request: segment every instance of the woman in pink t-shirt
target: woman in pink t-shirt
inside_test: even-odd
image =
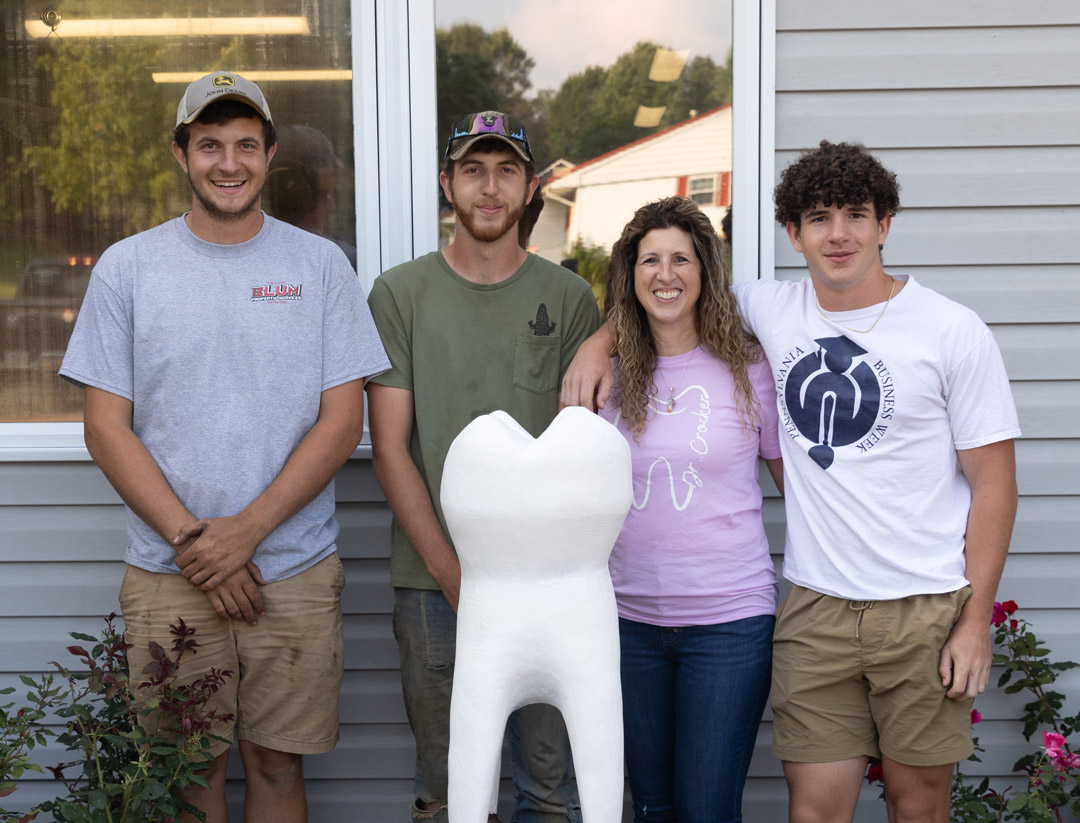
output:
[[[614,247],[608,273],[605,309],[615,336],[615,388],[603,414],[628,438],[633,458],[634,502],[609,561],[619,609],[626,758],[636,822],[722,823],[741,820],[741,796],[769,686],[776,583],[761,516],[762,495],[757,483],[758,455],[764,458],[777,485],[782,488],[775,394],[768,364],[738,315],[726,250],[707,216],[689,198],[671,197],[639,208]]]

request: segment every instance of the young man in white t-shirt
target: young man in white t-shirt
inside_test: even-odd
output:
[[[760,281],[738,289],[740,311],[766,351],[777,387],[784,462],[787,524],[784,573],[795,587],[777,615],[773,675],[774,754],[783,760],[791,796],[791,823],[852,820],[868,759],[882,758],[890,823],[947,823],[953,763],[971,754],[969,703],[986,686],[991,660],[989,621],[1010,538],[1017,502],[1013,440],[1020,432],[1001,357],[988,328],[969,310],[923,287],[910,276],[885,273],[880,253],[899,207],[897,179],[860,145],[823,143],[787,168],[775,193],[777,218],[811,274],[798,282]],[[588,363],[568,370],[561,401],[591,405],[597,381],[601,398],[608,395],[607,338],[598,335],[580,348]]]

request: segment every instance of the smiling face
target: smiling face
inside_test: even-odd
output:
[[[447,198],[453,207],[459,226],[476,241],[490,243],[500,240],[515,228],[538,184],[538,178],[527,179],[525,164],[517,154],[508,150],[471,152],[455,163],[452,177],[443,172],[440,180]]]
[[[872,201],[860,205],[826,206],[820,203],[802,213],[799,225],[790,222],[785,226],[789,239],[796,251],[804,255],[820,304],[828,310],[852,310],[872,305],[885,299],[889,281],[881,266],[880,249],[888,235],[892,217],[877,218]]]
[[[260,197],[267,172],[267,167],[276,147],[267,152],[265,147],[262,120],[244,117],[218,124],[190,123],[187,152],[173,144],[174,155],[187,175],[193,191],[192,228],[199,235],[198,227],[213,227],[219,231],[244,234],[254,222],[256,232],[261,224]]]
[[[664,356],[682,353],[695,347],[698,341],[696,305],[700,296],[702,267],[695,250],[692,236],[681,228],[671,227],[650,230],[639,241],[633,270],[635,294],[646,315],[659,355]]]

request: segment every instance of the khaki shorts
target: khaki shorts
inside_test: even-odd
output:
[[[796,586],[778,612],[774,640],[772,707],[775,716],[773,754],[780,759],[795,762],[831,762],[862,756],[886,756],[904,765],[927,766],[957,762],[971,754],[970,700],[957,701],[947,698],[938,671],[940,651],[971,592],[969,586],[951,593],[913,596],[897,600],[869,602],[848,601]]]
[[[169,651],[174,639],[168,628],[181,616],[196,632],[193,638],[201,644],[196,654],[183,657],[177,684],[190,683],[213,667],[234,672],[204,708],[235,715],[235,722],[215,722],[212,733],[231,741],[235,727],[238,737],[273,750],[299,754],[321,753],[332,749],[338,740],[338,698],[343,672],[344,650],[340,594],[344,585],[344,572],[338,555],[332,554],[303,573],[259,588],[267,611],[254,627],[244,621],[219,618],[206,596],[177,574],[153,573],[128,565],[120,595],[126,640],[134,646],[127,651],[132,684],[142,683],[142,669],[151,661],[147,645],[153,640]],[[229,749],[229,742],[212,741],[211,752],[215,757]]]

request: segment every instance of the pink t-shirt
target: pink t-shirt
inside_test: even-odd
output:
[[[660,626],[710,625],[775,612],[776,580],[761,517],[762,494],[757,482],[758,455],[771,459],[780,456],[775,391],[767,363],[753,364],[748,371],[761,418],[748,428],[736,410],[734,382],[727,365],[700,348],[682,355],[658,358],[655,398],[649,398],[646,430],[636,443],[613,402],[601,413],[625,435],[632,452],[634,501],[612,553],[609,565],[621,617]],[[675,405],[667,411],[673,383]]]

